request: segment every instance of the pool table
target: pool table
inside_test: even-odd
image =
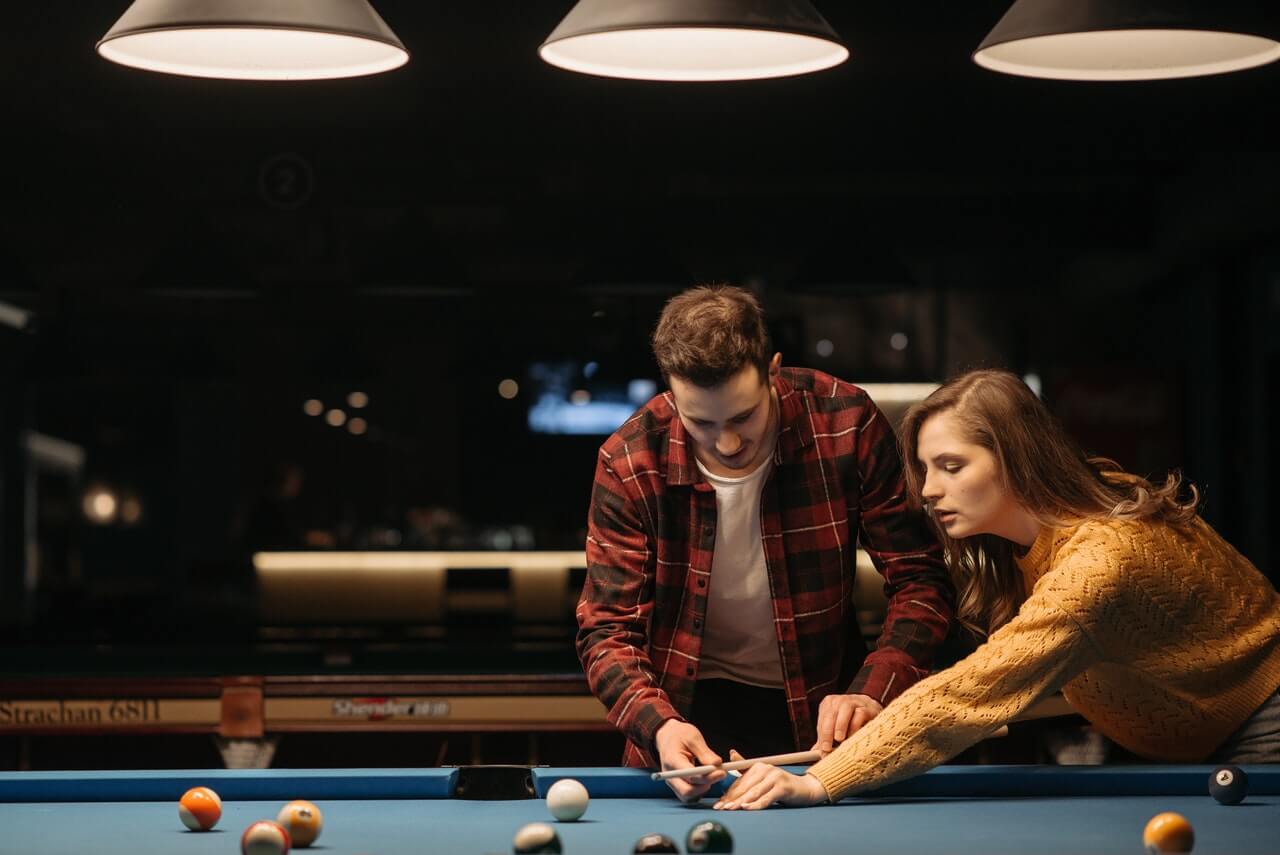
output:
[[[1249,766],[1250,795],[1241,806],[1220,806],[1207,793],[1208,766],[1138,766],[1078,767],[944,766],[868,797],[847,799],[838,805],[799,810],[778,808],[754,813],[712,811],[710,798],[698,805],[681,805],[642,771],[612,768],[510,768],[498,771],[520,776],[522,799],[473,798],[493,769],[443,768],[415,770],[250,770],[0,773],[0,852],[33,855],[214,855],[238,852],[240,831],[255,819],[273,818],[284,801],[305,797],[320,805],[326,824],[314,850],[325,855],[436,853],[459,855],[510,852],[513,833],[525,823],[551,820],[540,797],[558,778],[575,777],[593,794],[590,807],[580,822],[554,823],[567,853],[628,853],[641,835],[657,831],[675,838],[684,852],[684,835],[695,822],[714,817],[728,825],[739,853],[791,853],[809,855],[844,853],[1141,853],[1141,832],[1150,816],[1169,809],[1186,815],[1196,830],[1196,853],[1242,855],[1280,852],[1280,767]],[[176,801],[186,789],[199,783],[216,789],[224,800],[223,818],[211,833],[188,832],[178,820]]]

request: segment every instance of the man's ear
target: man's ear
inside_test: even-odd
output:
[[[779,374],[781,365],[781,353],[776,351],[769,363],[769,377],[771,381],[777,378]]]

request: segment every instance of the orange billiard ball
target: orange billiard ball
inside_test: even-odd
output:
[[[307,800],[293,800],[278,811],[277,822],[289,832],[293,845],[297,847],[306,847],[312,844],[319,836],[322,829],[323,821],[321,812],[317,806]]]
[[[222,813],[221,799],[213,790],[201,785],[187,790],[180,799],[178,808],[180,819],[187,828],[193,831],[206,831],[212,828],[220,818]]]
[[[1191,853],[1194,843],[1194,831],[1189,821],[1182,815],[1172,812],[1163,812],[1150,819],[1143,832],[1143,844],[1148,855],[1165,855],[1165,853]]]

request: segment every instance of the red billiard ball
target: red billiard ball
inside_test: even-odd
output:
[[[262,820],[253,823],[246,828],[242,835],[241,842],[242,855],[287,855],[291,845],[289,833],[278,823],[266,820]]]
[[[1172,812],[1164,812],[1153,817],[1147,824],[1143,833],[1143,844],[1148,855],[1165,855],[1165,853],[1191,853],[1194,843],[1194,831],[1188,820],[1182,815]]]
[[[180,799],[178,809],[180,819],[187,828],[193,831],[206,831],[212,828],[221,817],[222,809],[220,797],[210,788],[198,786],[187,790]]]

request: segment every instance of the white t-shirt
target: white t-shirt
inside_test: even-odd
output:
[[[750,474],[740,477],[723,477],[710,472],[698,462],[699,468],[716,492],[717,516],[716,533],[698,678],[724,678],[765,688],[782,688],[784,684],[774,618],[772,596],[765,559],[761,532],[762,490],[773,462],[770,457]]]

